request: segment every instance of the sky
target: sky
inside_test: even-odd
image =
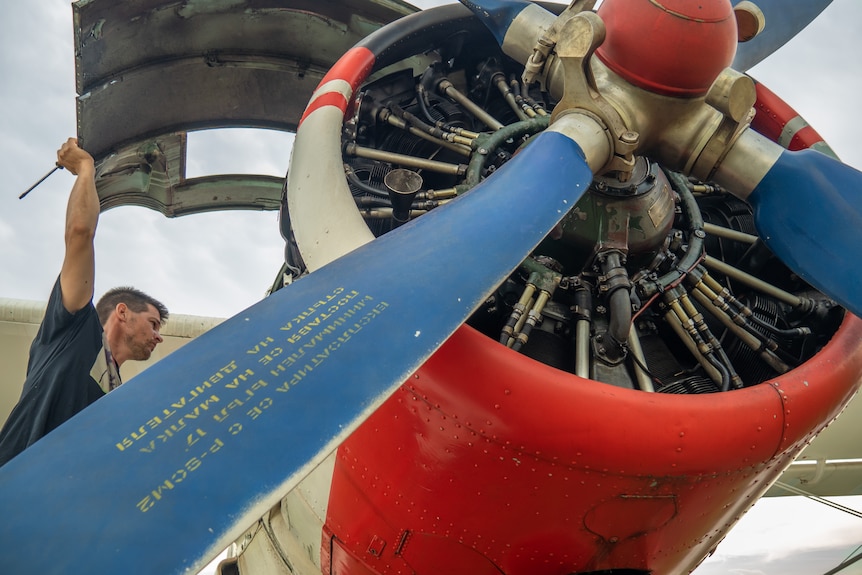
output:
[[[56,150],[67,137],[76,135],[72,10],[67,0],[7,2],[0,23],[0,168],[0,298],[45,301],[62,263],[64,207],[73,179],[69,173],[57,172],[22,201],[17,196],[54,166]],[[173,313],[221,317],[229,317],[260,300],[273,280],[282,260],[283,246],[274,212],[235,212],[168,219],[146,208],[115,208],[102,214],[96,241],[97,261],[96,294],[118,285],[133,285],[161,299]],[[813,125],[846,163],[862,169],[858,99],[862,89],[859,25],[862,20],[862,1],[835,0],[821,17],[777,53],[749,73],[777,93]],[[801,497],[765,499],[756,505],[705,564],[696,571],[696,575],[808,575],[826,572],[862,543],[862,521]],[[290,138],[282,134],[233,130],[208,136],[191,134],[188,176],[212,173],[258,173],[283,176],[288,168]],[[842,504],[862,509],[862,497],[837,499]],[[433,0],[413,2],[424,8],[439,3]],[[861,563],[850,573],[862,574]]]

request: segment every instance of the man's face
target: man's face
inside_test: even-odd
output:
[[[130,359],[141,361],[148,360],[156,346],[164,340],[160,335],[161,323],[159,313],[152,305],[148,305],[146,310],[142,312],[134,312],[127,308],[128,318],[124,332],[124,341],[130,352]]]

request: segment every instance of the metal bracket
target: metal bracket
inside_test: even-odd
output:
[[[706,96],[706,103],[722,114],[721,120],[713,132],[706,132],[698,146],[699,151],[692,154],[684,171],[691,174],[704,181],[709,181],[738,137],[750,124],[755,114],[756,90],[753,79],[731,68],[726,68],[714,81]]]
[[[592,12],[581,12],[567,19],[562,25],[556,47],[556,56],[563,73],[564,83],[563,95],[552,113],[551,119],[552,123],[562,115],[573,112],[583,113],[595,117],[606,130],[613,153],[598,174],[617,172],[619,181],[628,181],[634,166],[634,153],[639,143],[639,134],[629,129],[619,113],[602,95],[598,89],[590,64],[590,60],[595,50],[605,39],[605,26],[600,17]]]
[[[532,54],[525,65],[525,69],[521,79],[528,86],[539,80],[541,87],[545,89],[548,70],[551,68],[551,63],[555,57],[553,51],[559,39],[561,30],[567,21],[581,12],[593,10],[596,0],[573,0],[567,8],[563,10],[548,29],[543,33],[537,42]]]

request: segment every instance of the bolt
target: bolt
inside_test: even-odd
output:
[[[628,144],[637,144],[639,136],[638,133],[631,131],[625,131],[620,137],[621,142]]]

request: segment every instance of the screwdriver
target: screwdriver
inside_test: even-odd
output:
[[[55,165],[55,167],[47,173],[45,175],[19,196],[19,199],[22,199],[40,184],[52,174],[59,169],[62,171],[63,167],[59,165]]]

